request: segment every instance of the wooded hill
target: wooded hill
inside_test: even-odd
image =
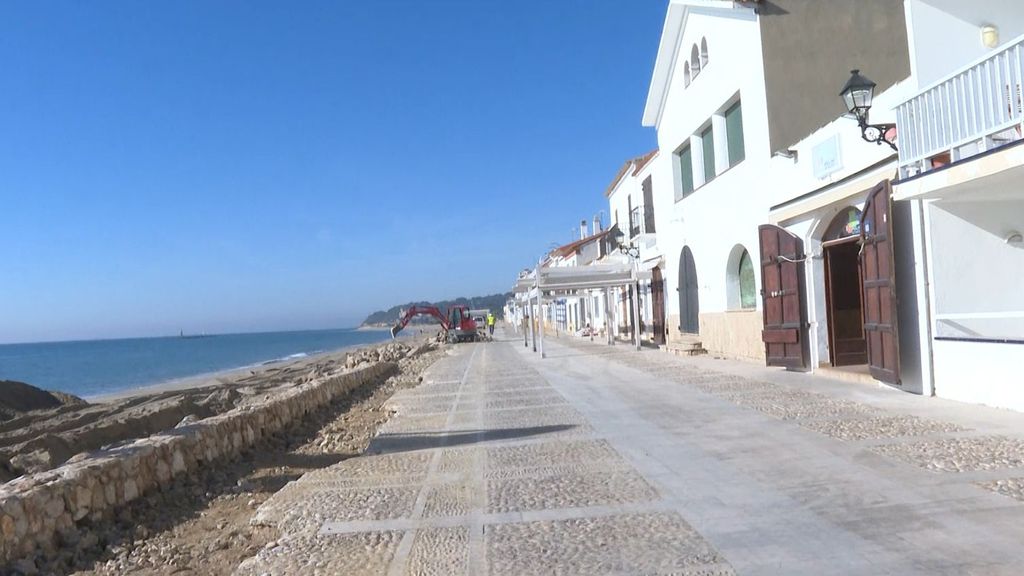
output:
[[[394,306],[385,311],[377,311],[372,313],[363,321],[362,326],[391,326],[398,320],[402,311],[416,305],[436,306],[444,313],[449,306],[460,304],[465,305],[472,309],[488,309],[498,318],[502,318],[505,302],[514,295],[510,292],[502,294],[496,294],[478,297],[460,297],[453,300],[447,300],[435,302],[411,302]],[[424,322],[433,322],[433,319],[425,318]]]

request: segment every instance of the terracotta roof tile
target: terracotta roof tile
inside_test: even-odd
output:
[[[612,192],[623,177],[628,172],[632,169],[631,175],[635,177],[650,161],[658,153],[658,149],[654,149],[646,154],[627,160],[618,171],[604,193],[605,197],[609,197]]]

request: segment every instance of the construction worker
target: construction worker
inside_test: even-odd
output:
[[[495,321],[495,317],[492,312],[488,312],[486,319],[487,328],[490,336],[493,336]]]

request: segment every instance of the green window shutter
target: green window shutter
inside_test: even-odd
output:
[[[705,131],[701,133],[702,148],[704,165],[704,181],[709,182],[713,180],[716,174],[715,167],[714,144],[713,129],[709,126]]]
[[[680,166],[681,181],[680,194],[677,200],[681,199],[690,193],[694,190],[692,159],[692,153],[691,149],[688,145],[678,154]]]
[[[739,267],[739,276],[741,303],[741,308],[748,309],[756,308],[756,295],[754,271],[751,259],[748,253],[744,250],[741,256]]]
[[[730,168],[745,159],[741,104],[737,102],[725,112],[726,128],[729,159]]]

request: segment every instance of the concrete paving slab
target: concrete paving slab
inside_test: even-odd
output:
[[[238,574],[344,573],[349,574],[583,575],[756,574],[1018,574],[1024,555],[1024,415],[906,394],[886,388],[777,371],[746,363],[675,356],[564,338],[547,340],[548,358],[542,360],[515,340],[457,346],[428,371],[420,387],[398,393],[388,404],[396,413],[363,456],[303,477],[276,494],[259,511],[257,518],[282,530],[282,538],[240,567]]]

